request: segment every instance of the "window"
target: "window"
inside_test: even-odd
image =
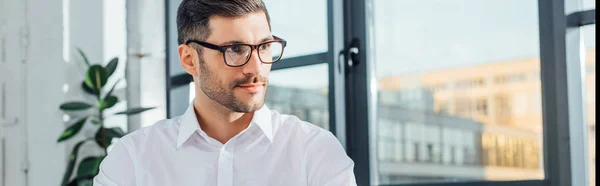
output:
[[[586,95],[585,104],[587,120],[586,127],[588,130],[588,163],[590,186],[596,185],[596,168],[595,164],[596,152],[595,154],[596,144],[595,122],[596,116],[596,106],[595,102],[596,96],[595,92],[596,84],[596,72],[595,74],[596,60],[595,33],[596,24],[582,27],[581,32],[583,39],[583,44],[584,48],[582,48],[584,55],[584,63],[587,69],[583,75],[585,84],[583,88]],[[595,2],[590,1],[584,4],[590,9],[595,9]]]
[[[477,79],[469,79],[460,81],[456,83],[455,88],[461,89],[466,88],[476,88],[481,87],[485,85],[485,83],[484,79],[480,78],[475,78]]]
[[[328,64],[313,65],[272,71],[269,78],[269,86],[267,90],[266,105],[272,109],[277,110],[283,114],[293,114],[301,119],[325,129],[329,129],[328,84]],[[303,77],[302,81],[298,81],[298,77]],[[309,77],[304,74],[311,74]]]
[[[484,134],[482,137],[482,147],[485,152],[482,157],[484,165],[502,167],[509,167],[525,169],[538,169],[539,165],[538,163],[540,156],[538,149],[539,149],[539,144],[533,135],[527,138],[507,136],[492,134]]]
[[[457,160],[456,159],[456,150],[455,146],[451,146],[450,149],[450,164],[456,164]]]
[[[263,0],[271,17],[271,23],[272,31],[275,35],[280,36],[288,41],[288,45],[284,54],[283,59],[328,52],[328,36],[327,1],[317,0],[290,1],[274,0]],[[310,18],[307,18],[306,11],[310,11]]]
[[[465,161],[465,165],[469,165],[473,164],[472,161],[473,163],[473,159],[470,152],[470,149],[466,147],[464,147],[463,150],[464,157]]]
[[[512,125],[512,114],[513,112],[509,103],[509,98],[507,95],[501,94],[497,94],[494,99],[496,108],[495,107],[496,112],[495,116],[496,114],[495,120],[496,120],[495,124],[500,125]]]
[[[471,100],[468,98],[457,98],[455,101],[455,106],[456,110],[455,112],[457,116],[467,117],[470,118],[471,116]]]
[[[487,170],[476,174],[463,173],[462,178],[442,169],[432,169],[426,173],[402,174],[402,166],[370,171],[391,177],[412,177],[416,179],[405,179],[379,180],[394,184],[432,182],[441,177],[447,180],[521,180],[540,179],[544,171],[540,166],[533,169],[518,167],[517,160],[537,166],[542,154],[536,149],[541,147],[541,141],[536,138],[530,142],[528,158],[517,154],[520,150],[516,142],[519,138],[508,137],[515,133],[524,133],[539,136],[542,130],[531,132],[530,128],[542,128],[541,116],[525,112],[518,117],[513,112],[513,108],[529,107],[530,102],[515,102],[511,99],[518,90],[526,89],[530,95],[541,92],[540,76],[527,81],[528,72],[539,71],[539,42],[537,0],[493,0],[489,1],[463,0],[442,1],[438,0],[405,1],[387,0],[371,0],[373,21],[368,43],[375,71],[375,82],[384,82],[386,86],[379,86],[377,90],[382,97],[375,116],[380,120],[393,117],[402,119],[407,122],[405,136],[411,147],[407,149],[407,163],[416,168],[432,163],[450,170]],[[499,125],[520,127],[508,129],[491,127],[488,132],[496,137],[483,137],[488,127]],[[514,174],[500,177],[503,167],[512,167]],[[390,126],[378,125],[377,130],[391,130]],[[401,99],[392,99],[395,92],[400,95]],[[437,133],[433,132],[436,127],[442,129]],[[389,143],[379,140],[375,143]],[[485,138],[486,143],[478,141]],[[380,168],[384,162],[379,161]]]
[[[517,74],[513,74],[498,76],[494,78],[494,80],[496,84],[511,83],[516,83],[523,82],[527,80],[526,74],[519,73]]]
[[[476,105],[476,109],[479,114],[484,115],[488,115],[488,108],[487,99],[483,98],[481,98],[477,100]]]
[[[428,162],[432,162],[434,161],[434,157],[433,144],[427,144],[427,160]]]
[[[419,142],[414,142],[414,153],[415,161],[418,162],[422,161],[422,158],[420,156],[420,146]]]

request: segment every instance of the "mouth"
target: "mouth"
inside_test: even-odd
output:
[[[235,87],[243,90],[247,92],[254,93],[259,91],[263,89],[264,89],[265,84],[259,83],[257,84],[246,84],[238,85]]]

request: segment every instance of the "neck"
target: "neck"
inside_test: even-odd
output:
[[[194,107],[195,113],[201,128],[206,134],[224,144],[236,135],[248,127],[252,119],[254,112],[248,113],[244,113],[234,112],[209,98],[201,91],[199,92],[194,100]]]

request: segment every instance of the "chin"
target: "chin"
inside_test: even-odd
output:
[[[264,101],[262,102],[255,102],[248,104],[248,107],[246,108],[250,108],[247,110],[250,110],[254,111],[258,110],[264,106]]]
[[[243,108],[242,110],[243,110],[246,112],[251,112],[256,111],[263,107],[265,104],[265,98],[263,95],[259,95],[255,94],[255,95],[249,97],[245,97],[247,99],[244,99],[244,97],[238,97],[237,98],[238,105],[241,106],[240,109]]]

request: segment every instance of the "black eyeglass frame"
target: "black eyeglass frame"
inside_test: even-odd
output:
[[[267,41],[254,45],[241,43],[239,44],[234,44],[221,46],[209,43],[202,41],[191,39],[186,41],[185,44],[188,45],[191,43],[195,43],[207,48],[211,49],[216,50],[222,53],[224,62],[227,66],[232,67],[239,67],[243,66],[248,63],[252,55],[252,52],[256,49],[258,52],[258,47],[265,44],[273,43],[277,42],[282,44],[281,54],[276,58],[278,59],[271,61],[273,62],[267,62],[263,61],[262,56],[261,58],[259,54],[259,58],[262,63],[269,64],[275,63],[281,59],[285,48],[287,44],[287,41],[279,37],[273,35],[274,39],[275,40]],[[251,48],[250,53],[244,63],[243,63],[239,65],[231,65],[227,62],[226,58],[225,53],[228,48],[236,46],[248,46]]]

